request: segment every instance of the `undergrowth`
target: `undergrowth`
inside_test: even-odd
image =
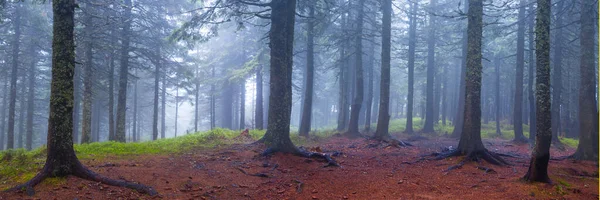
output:
[[[153,155],[176,154],[190,151],[194,149],[211,148],[235,143],[234,138],[240,134],[241,130],[233,130],[217,128],[213,130],[184,135],[176,138],[161,139],[154,141],[150,141],[127,143],[122,143],[109,141],[86,144],[75,144],[74,148],[78,157],[83,161],[90,160],[101,161],[105,158],[111,156],[117,156],[121,158],[130,156],[143,155]],[[43,146],[30,151],[19,149],[0,151],[0,189],[9,187],[16,183],[21,183],[26,181],[33,177],[43,166],[46,158],[46,147]],[[322,129],[311,132],[311,138],[300,137],[295,131],[290,134],[291,140],[298,146],[314,144],[319,140],[330,137],[339,132],[330,127],[327,129]],[[510,124],[501,124],[501,135],[496,134],[494,121],[487,124],[482,124],[482,138],[500,138],[508,140],[513,139],[514,133]],[[389,133],[400,133],[405,131],[406,123],[406,119],[395,119],[390,121]],[[441,136],[451,134],[454,126],[448,122],[445,126],[439,123],[435,127],[436,133],[428,136]],[[423,121],[421,118],[413,118],[413,129],[416,133],[422,129]],[[250,130],[249,132],[251,137],[256,140],[265,134],[265,130]],[[561,138],[562,142],[571,147],[576,147],[579,140],[567,138]],[[48,184],[58,184],[64,182],[64,179],[52,179]],[[528,137],[529,126],[523,125],[525,137]],[[371,128],[371,132],[376,130],[376,124],[372,124]]]

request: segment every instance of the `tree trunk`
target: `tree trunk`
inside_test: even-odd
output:
[[[500,71],[499,67],[500,63],[496,60],[500,58],[494,58],[495,73],[495,121],[496,135],[500,136],[502,133],[500,127],[501,116],[500,114],[502,103],[501,104],[500,91]]]
[[[411,134],[414,132],[413,127],[413,119],[414,97],[414,70],[415,56],[416,36],[417,20],[416,22],[417,3],[413,2],[410,6],[410,10],[409,19],[410,20],[409,25],[409,36],[408,59],[408,87],[407,108],[406,117],[407,119],[405,133]],[[379,117],[385,116],[381,114],[381,108]],[[380,99],[380,108],[382,105]],[[382,82],[383,80],[383,74],[382,76]],[[381,94],[383,98],[383,93],[381,93]],[[381,120],[382,118],[377,119]]]
[[[154,87],[153,108],[152,129],[152,140],[157,140],[158,138],[158,114],[159,96],[159,92],[160,72],[160,66],[157,61],[157,63],[155,63],[154,83]]]
[[[21,4],[15,5],[15,16],[13,24],[14,30],[12,45],[12,59],[11,78],[9,102],[8,120],[7,143],[7,149],[13,149],[15,141],[15,113],[17,89],[17,78],[19,63],[20,40],[21,34]]]
[[[211,116],[210,123],[210,127],[212,131],[216,126],[216,96],[215,85],[213,82],[211,85],[210,105],[210,118]],[[197,92],[196,105],[197,105],[196,118],[196,125],[198,122],[198,106],[199,102],[198,98],[199,94],[199,89]],[[215,79],[215,68],[213,64],[211,67],[211,78]],[[197,88],[199,88],[199,81],[197,84]]]
[[[359,0],[359,4],[357,5],[358,11],[356,22],[356,28],[355,43],[356,47],[355,58],[356,58],[355,65],[355,86],[356,92],[354,96],[352,107],[351,106],[350,120],[348,124],[348,129],[347,134],[351,137],[356,137],[360,135],[358,126],[359,122],[359,117],[364,96],[364,91],[362,59],[362,38],[363,28],[364,8],[364,4],[365,0]]]
[[[529,139],[530,143],[533,143],[535,141],[536,125],[536,113],[535,102],[534,93],[535,95],[534,86],[534,70],[535,66],[534,53],[534,27],[535,22],[534,13],[534,4],[532,3],[529,7],[529,15],[528,34],[529,41],[528,43],[529,49],[528,80],[528,84],[529,98],[528,96],[530,118]]]
[[[84,65],[84,76],[83,83],[84,81],[83,102],[83,109],[82,132],[81,143],[88,143],[92,142],[92,138],[91,134],[92,128],[92,102],[93,100],[92,95],[93,57],[92,50],[93,52],[93,40],[92,36],[93,28],[92,13],[90,13],[92,5],[91,3],[86,3],[85,5],[87,13],[84,14],[84,22],[83,22],[85,26],[84,31],[84,54],[85,58]]]
[[[176,88],[175,105],[176,107],[175,112],[174,133],[174,137],[177,137],[178,129],[178,119],[179,101],[179,87],[177,84]]]
[[[296,0],[271,0],[271,30],[269,31],[270,63],[270,85],[268,124],[267,131],[260,141],[264,142],[268,147],[276,151],[293,153],[297,153],[298,149],[294,145],[289,137],[290,131],[290,119],[292,103],[292,81],[293,47]]]
[[[315,5],[309,3],[309,13],[307,25],[307,55],[305,77],[306,79],[304,91],[304,95],[300,125],[298,134],[302,136],[308,137],[311,129],[312,111],[313,100],[314,74],[314,21]]]
[[[448,75],[448,70],[446,65],[444,65],[443,69],[442,67],[443,72],[441,76],[442,76],[442,80],[443,84],[441,100],[441,115],[442,125],[446,126],[447,110],[448,102],[447,102],[449,93],[448,95],[449,89],[448,91],[449,86],[448,79],[447,73]]]
[[[339,63],[339,67],[340,71],[339,70],[338,86],[339,84],[338,106],[337,131],[342,131],[346,128],[347,120],[346,122],[348,110],[347,99],[348,92],[347,88],[347,83],[348,75],[346,61],[346,43],[343,43],[338,50],[340,53]],[[346,15],[344,13],[341,20],[342,25],[341,26],[343,30],[346,26]]]
[[[482,26],[483,4],[482,0],[470,0],[469,3],[468,19],[467,34],[467,43],[466,72],[465,90],[466,94],[465,99],[464,120],[462,132],[457,150],[461,152],[462,155],[470,155],[478,152],[485,151],[481,138],[481,97],[480,99],[481,91],[482,70],[481,55]]]
[[[381,139],[385,138],[390,137],[389,132],[389,117],[390,119],[389,111],[390,89],[391,43],[391,26],[392,0],[382,0],[382,36],[381,73],[380,88],[379,109],[379,113],[376,130],[374,137]],[[413,26],[411,17],[411,32],[413,27]]]
[[[451,137],[457,138],[462,135],[463,129],[464,120],[465,106],[465,97],[466,93],[465,89],[466,85],[466,63],[467,51],[468,45],[467,44],[468,32],[467,30],[463,33],[462,44],[462,52],[460,70],[460,82],[458,85],[458,103],[453,123],[454,127]],[[469,5],[468,0],[465,0],[464,8],[467,13],[469,9]]]
[[[536,74],[536,119],[537,125],[536,140],[527,174],[525,175],[524,179],[530,182],[550,182],[548,175],[548,164],[550,157],[550,152],[549,152],[552,135],[551,128],[551,118],[550,85],[550,46],[549,42],[550,38],[550,26],[551,0],[537,0],[536,28],[536,59],[537,63]]]
[[[124,9],[123,16],[123,25],[122,34],[120,67],[119,80],[119,86],[117,104],[116,131],[115,135],[116,141],[121,142],[125,142],[126,115],[126,111],[128,75],[130,43],[131,19],[131,14],[132,4],[131,0],[124,0],[123,9]]]
[[[596,88],[595,72],[596,66],[596,54],[594,46],[596,44],[595,39],[596,12],[594,8],[597,8],[597,1],[591,0],[582,0],[581,28],[580,39],[581,56],[580,71],[581,75],[579,95],[579,144],[575,153],[572,158],[580,160],[598,161],[598,112],[597,103],[595,98],[597,89]]]
[[[515,83],[514,108],[513,114],[514,124],[514,142],[527,142],[527,140],[523,134],[523,111],[522,107],[523,99],[523,91],[524,61],[524,50],[525,20],[526,22],[525,16],[526,0],[520,0],[520,5],[518,15],[517,41],[516,70]]]
[[[19,113],[18,126],[19,124],[18,130],[17,141],[15,147],[18,148],[23,148],[23,143],[24,145],[23,139],[25,132],[25,127],[26,103],[26,98],[25,93],[26,95],[26,89],[27,89],[25,85],[20,86],[19,99],[19,109],[20,109]],[[23,83],[26,78],[26,76],[24,73],[21,78]]]
[[[161,129],[160,134],[162,139],[166,138],[166,94],[166,88],[167,90],[166,82],[166,78],[167,78],[166,74],[166,70],[163,70],[162,75],[162,85],[161,104]]]
[[[262,67],[262,63],[259,62],[259,66],[256,70],[256,97],[255,118],[255,129],[262,130],[264,129],[263,122],[263,82]],[[260,58],[262,58],[262,52],[260,56]]]
[[[563,15],[559,12],[563,12],[564,1],[557,1],[556,25],[553,27],[556,27],[556,34],[554,42],[554,54],[552,62],[553,66],[552,73],[552,86],[551,90],[552,100],[552,106],[551,110],[552,116],[552,144],[561,145],[561,143],[558,137],[561,131],[561,104],[562,82],[562,64],[563,44],[564,36],[563,31],[564,29],[562,21],[563,21]]]
[[[137,132],[139,131],[137,127],[138,115],[138,80],[135,80],[134,85],[134,90],[133,109],[133,129],[132,134],[133,138],[133,142],[136,142],[140,140],[137,136]],[[136,76],[137,74],[137,69],[136,71]]]
[[[434,132],[434,88],[435,66],[435,19],[433,12],[429,13],[429,19],[428,36],[427,43],[428,47],[427,49],[428,53],[427,60],[427,71],[426,94],[426,106],[425,123],[422,131],[426,133],[430,133]],[[430,9],[434,8],[437,0],[430,0]]]
[[[239,121],[239,128],[240,130],[244,130],[246,128],[245,123],[245,95],[246,91],[245,86],[245,79],[243,79],[240,85],[240,99],[239,106],[240,104]]]
[[[365,132],[368,133],[370,132],[371,126],[370,128],[371,122],[372,111],[373,99],[373,95],[374,75],[373,77],[374,69],[374,60],[375,48],[375,44],[370,44],[368,50],[368,59],[366,68],[367,78],[368,79],[367,84],[367,93],[365,103]]]
[[[108,82],[109,86],[108,91],[108,120],[109,140],[113,142],[116,138],[115,137],[115,125],[114,102],[114,81],[115,61],[114,57],[115,57],[113,49],[109,49],[109,73]],[[116,28],[113,24],[111,27],[110,42],[111,46],[116,46]]]
[[[199,112],[199,99],[200,91],[199,93],[200,88],[199,71],[198,67],[196,67],[195,72],[195,77],[194,81],[195,85],[194,104],[194,132],[198,132]],[[211,125],[211,131],[214,127],[212,126],[213,124],[213,118],[214,114],[213,109],[213,104],[214,98],[213,100],[214,90],[214,84],[211,84],[210,105]]]
[[[6,134],[5,130],[6,124],[6,110],[9,90],[8,89],[9,82],[9,78],[5,76],[5,80],[3,90],[3,95],[2,106],[0,112],[0,151],[5,149],[5,140]]]

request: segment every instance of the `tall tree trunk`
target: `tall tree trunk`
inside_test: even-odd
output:
[[[355,43],[356,47],[355,58],[356,58],[355,65],[355,80],[356,84],[355,86],[356,92],[354,96],[353,103],[351,108],[350,119],[348,126],[348,135],[352,137],[356,137],[360,135],[358,126],[359,122],[359,116],[364,96],[363,69],[362,64],[362,40],[363,26],[364,10],[364,6],[365,0],[359,0],[359,4],[357,5],[358,11],[356,21],[356,28]]]
[[[458,146],[458,150],[464,155],[470,155],[479,151],[485,151],[481,138],[481,98],[482,62],[481,64],[482,29],[483,25],[482,21],[483,9],[483,0],[470,0],[469,3],[468,19],[467,34],[467,49],[466,67],[467,73],[465,85],[466,98],[465,99],[464,120],[462,132]]]
[[[176,88],[175,105],[176,107],[175,112],[174,133],[174,137],[177,137],[178,129],[178,119],[179,101],[179,87],[177,84]]]
[[[0,112],[0,151],[5,149],[5,140],[6,134],[5,130],[6,124],[6,109],[8,101],[7,101],[9,97],[8,96],[9,92],[8,87],[10,78],[6,77],[5,76],[5,80],[3,88],[3,95],[2,106]]]
[[[123,9],[123,25],[122,34],[120,66],[119,79],[119,86],[117,104],[116,131],[115,135],[116,141],[121,142],[125,142],[126,115],[126,111],[128,75],[130,43],[131,19],[131,14],[132,4],[131,0],[124,0]]]
[[[347,99],[348,92],[347,87],[348,71],[346,63],[346,43],[343,43],[338,50],[340,52],[339,65],[339,76],[338,80],[339,90],[338,99],[339,97],[338,104],[337,131],[342,131],[346,128],[347,120],[346,122],[348,110]],[[342,13],[341,26],[343,30],[346,26],[346,15]]]
[[[444,65],[442,74],[442,79],[443,85],[441,97],[441,115],[442,125],[446,126],[447,110],[448,103],[447,101],[448,99],[449,85],[447,76],[448,72],[447,65]]]
[[[21,4],[17,4],[14,9],[16,9],[15,14],[13,25],[14,32],[11,46],[12,46],[11,80],[10,89],[8,119],[7,144],[7,149],[13,149],[15,141],[15,113],[17,89],[17,78],[19,63],[20,40],[21,34]]]
[[[554,54],[552,62],[553,66],[552,73],[552,86],[551,90],[552,100],[552,106],[551,110],[552,116],[552,144],[558,145],[562,145],[558,137],[561,131],[561,104],[562,82],[562,64],[563,44],[564,36],[563,32],[564,29],[562,21],[563,21],[563,13],[564,1],[558,1],[557,4],[556,23],[555,27],[557,28],[555,33],[556,33],[555,39]]]
[[[501,116],[500,114],[502,103],[501,104],[500,91],[500,68],[499,70],[500,62],[497,60],[501,58],[494,58],[495,73],[495,121],[496,135],[500,136],[502,133],[500,127]]]
[[[27,102],[26,119],[26,136],[25,147],[28,151],[32,149],[33,137],[33,128],[34,126],[33,121],[34,109],[35,101],[34,103],[35,91],[35,83],[36,79],[35,74],[36,70],[36,65],[38,61],[38,51],[34,51],[38,43],[34,42],[30,45],[31,59],[31,63],[29,63],[28,76],[27,80],[28,80]],[[1,133],[0,137],[2,137]]]
[[[597,102],[595,98],[597,90],[595,76],[598,72],[595,72],[596,66],[596,54],[594,46],[596,42],[594,37],[597,23],[596,18],[597,14],[597,1],[591,0],[582,0],[581,28],[580,39],[581,56],[580,71],[581,75],[579,95],[579,142],[576,153],[571,158],[582,160],[598,161],[598,113]]]
[[[309,4],[309,15],[307,21],[307,45],[306,66],[305,77],[306,79],[304,91],[304,95],[300,125],[298,134],[302,136],[308,137],[311,129],[312,111],[313,100],[314,74],[314,19],[314,15],[315,11],[314,4]]]
[[[372,107],[373,103],[373,95],[374,75],[373,77],[374,69],[374,60],[375,48],[375,44],[370,44],[368,50],[368,59],[366,68],[367,78],[368,79],[367,84],[367,93],[365,103],[365,130],[368,134],[370,132],[371,126]]]
[[[215,127],[216,129],[216,98],[215,83],[211,84],[210,106],[210,118],[211,116],[210,123],[210,127],[212,131]],[[211,67],[211,78],[214,79],[215,77],[215,69],[214,65],[212,66]],[[196,124],[198,121],[198,115],[196,111]],[[197,106],[199,102],[197,98],[196,101]],[[199,88],[199,84],[198,82],[198,86]],[[199,93],[196,94],[199,95]]]
[[[115,67],[114,50],[109,48],[109,73],[108,82],[109,86],[108,91],[108,124],[109,136],[109,140],[112,141],[116,140],[115,135],[115,125],[114,102],[114,82],[115,84],[114,75]],[[116,46],[116,28],[113,24],[111,27],[110,40],[110,46]]]
[[[161,104],[161,129],[160,134],[162,139],[166,138],[166,114],[166,88],[167,90],[166,82],[166,78],[167,78],[166,74],[166,70],[163,70],[162,75],[162,85]]]
[[[239,128],[240,130],[244,130],[246,128],[245,123],[245,96],[246,92],[245,85],[245,80],[244,78],[240,84],[240,99],[239,106],[240,104],[239,119]]]
[[[256,97],[255,118],[255,129],[261,130],[264,129],[263,122],[263,82],[262,67],[262,63],[259,62],[259,66],[256,70]],[[262,54],[258,56],[262,57]]]
[[[154,88],[153,107],[152,128],[152,140],[157,140],[158,138],[158,118],[159,106],[158,108],[159,102],[159,92],[160,72],[160,66],[157,60],[157,63],[155,63],[154,84]]]
[[[435,66],[435,21],[435,17],[432,11],[429,15],[429,19],[428,36],[427,42],[428,46],[427,67],[426,97],[426,104],[425,123],[422,131],[426,133],[430,133],[434,132],[434,88]],[[434,8],[437,0],[430,0],[430,9]]]
[[[84,65],[84,77],[83,81],[84,85],[83,98],[83,109],[82,132],[81,143],[88,143],[92,142],[92,135],[91,137],[92,125],[92,87],[93,54],[92,55],[93,47],[93,41],[92,34],[93,30],[92,23],[93,23],[91,10],[92,4],[87,2],[85,5],[87,13],[84,14],[84,22],[83,22],[85,26],[84,31],[85,38],[84,39],[84,54],[85,58]]]
[[[466,61],[468,45],[467,44],[468,32],[466,29],[463,34],[462,43],[462,52],[460,70],[460,82],[458,85],[458,103],[455,117],[453,122],[454,128],[451,137],[457,138],[461,135],[463,131],[465,104],[465,100],[466,90],[465,92],[466,84]],[[465,0],[464,8],[466,13],[468,12],[469,6],[468,0]]]
[[[293,47],[296,0],[271,0],[271,30],[269,31],[270,47],[270,85],[268,124],[267,131],[264,136],[260,140],[273,150],[284,152],[297,153],[298,149],[293,144],[289,136],[290,132],[290,121],[292,102],[292,81]]]
[[[534,70],[535,66],[534,53],[534,26],[535,22],[534,13],[534,4],[532,3],[529,7],[529,15],[528,34],[529,41],[528,43],[529,49],[528,80],[528,84],[529,98],[528,96],[530,118],[529,139],[530,143],[535,142],[536,124],[536,115],[535,100],[534,93],[535,95],[534,86],[534,75],[535,77]]]
[[[391,26],[392,4],[392,0],[383,0],[381,5],[382,7],[382,38],[381,71],[380,90],[379,113],[376,130],[374,136],[376,138],[382,139],[390,136],[388,130],[389,132],[389,121],[390,116],[389,111],[390,89],[391,43]],[[413,28],[413,24],[411,23],[411,28]]]
[[[416,35],[417,22],[416,21],[417,3],[412,2],[410,6],[410,10],[409,19],[410,20],[409,25],[409,36],[408,59],[408,89],[407,106],[406,119],[407,117],[406,127],[404,132],[411,134],[414,132],[413,127],[413,120],[414,98],[414,69],[415,57]],[[381,114],[381,108],[379,116],[380,117],[384,116]],[[382,100],[380,100],[380,108],[382,105]],[[383,99],[383,93],[380,94],[382,95],[381,99]],[[382,76],[382,82],[383,80],[383,74]],[[381,118],[378,119],[381,120]]]
[[[25,127],[26,103],[26,98],[25,93],[26,95],[26,89],[27,89],[25,85],[20,86],[19,99],[19,109],[20,109],[19,113],[18,126],[19,124],[18,131],[16,146],[15,144],[16,148],[23,148],[23,143],[24,145],[23,139],[25,132]],[[24,82],[26,78],[25,74],[23,74],[21,78],[21,83],[23,83]]]
[[[227,80],[225,80],[223,84],[223,88],[221,94],[221,99],[222,103],[221,110],[221,127],[224,128],[232,129],[233,125],[233,107],[235,107],[233,100],[233,89],[231,83]]]
[[[132,134],[133,138],[133,142],[136,142],[140,140],[137,136],[137,132],[139,131],[137,126],[138,122],[138,80],[135,80],[134,84],[134,88],[133,111],[133,129]],[[137,74],[137,69],[136,71],[136,76]]]
[[[523,87],[524,65],[524,50],[525,30],[526,0],[520,0],[520,5],[518,15],[517,41],[516,70],[515,83],[514,108],[513,114],[514,122],[514,142],[527,142],[527,140],[523,134],[523,113],[522,105],[523,99]]]
[[[548,164],[550,157],[550,147],[552,135],[551,126],[551,118],[550,85],[550,30],[551,0],[537,0],[536,29],[536,59],[537,63],[536,72],[536,123],[537,129],[535,146],[533,150],[528,171],[524,179],[530,182],[550,182],[548,175]]]
[[[199,70],[197,66],[195,72],[195,77],[194,81],[195,83],[195,90],[194,115],[194,132],[198,132],[199,114],[199,96],[200,94],[199,89],[200,91]],[[211,84],[210,105],[211,126],[211,131],[214,127],[213,126],[213,118],[214,114],[213,109],[213,105],[214,97],[213,99],[214,93],[214,84]],[[213,77],[210,78],[214,78],[214,75]]]

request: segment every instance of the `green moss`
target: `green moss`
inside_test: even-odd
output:
[[[578,146],[579,142],[579,140],[578,139],[568,138],[559,138],[560,141],[564,144],[570,147],[576,148]]]

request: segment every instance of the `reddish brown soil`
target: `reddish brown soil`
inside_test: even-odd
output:
[[[448,167],[458,163],[461,158],[454,158],[437,161],[427,160],[411,164],[404,163],[416,161],[423,155],[438,151],[445,147],[457,145],[457,140],[444,138],[424,140],[412,142],[416,147],[400,148],[386,147],[364,139],[353,140],[339,137],[334,137],[313,146],[326,151],[338,151],[343,154],[335,158],[342,167],[323,167],[325,163],[318,160],[304,158],[283,154],[276,154],[267,158],[256,156],[263,150],[260,146],[236,145],[209,150],[201,150],[181,155],[159,156],[142,156],[130,158],[112,158],[110,163],[103,161],[82,161],[95,171],[113,178],[137,181],[154,187],[161,195],[152,197],[127,189],[104,185],[68,176],[66,183],[55,184],[44,182],[36,187],[36,196],[29,197],[23,193],[0,193],[0,199],[217,199],[598,199],[598,168],[596,163],[551,160],[549,169],[554,185],[525,183],[520,179],[526,172],[530,154],[528,144],[518,145],[502,140],[483,140],[489,150],[507,153],[518,154],[521,158],[505,158],[515,166],[502,167],[481,163],[495,171],[487,173],[477,168],[478,164],[472,162],[449,172],[444,172]],[[572,148],[562,151],[552,148],[552,156],[570,155],[574,152]],[[259,177],[246,174],[261,173],[269,177]]]

